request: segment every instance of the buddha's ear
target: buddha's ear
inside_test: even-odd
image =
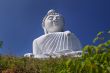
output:
[[[49,33],[48,32],[46,28],[45,27],[44,20],[42,23],[42,27],[44,31],[45,34]]]
[[[48,33],[48,32],[46,28],[44,27],[43,27],[45,35],[46,34]]]

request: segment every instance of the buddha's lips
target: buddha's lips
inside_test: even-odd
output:
[[[53,22],[52,25],[60,27],[59,26],[60,24],[56,22]]]

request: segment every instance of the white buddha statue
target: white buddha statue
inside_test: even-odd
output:
[[[64,26],[65,22],[63,16],[54,10],[52,8],[51,11],[50,9],[44,18],[42,24],[42,28],[43,26],[44,32],[45,34],[37,38],[33,41],[33,52],[34,58],[45,58],[51,56],[58,56],[70,54],[73,52],[82,50],[81,49],[81,45],[80,42],[76,36],[74,35],[76,34],[74,34],[69,31],[64,31]]]

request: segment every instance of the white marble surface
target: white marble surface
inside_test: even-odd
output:
[[[48,55],[55,54],[60,54],[65,55],[65,53],[74,52],[72,51],[77,51],[81,50],[81,46],[80,42],[76,36],[72,33],[70,31],[67,31],[63,32],[56,32],[43,35],[33,41],[33,54],[36,55],[41,55],[50,54]]]

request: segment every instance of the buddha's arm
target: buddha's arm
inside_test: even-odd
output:
[[[71,31],[65,31],[65,32],[68,38],[69,36],[70,39],[68,43],[69,43],[69,48],[71,46],[71,47],[74,51],[81,50],[81,45],[80,41],[75,34],[70,32]],[[70,45],[71,43],[72,45]]]
[[[38,46],[37,40],[36,38],[33,42],[33,54],[36,55],[41,54],[41,51],[39,47]]]

